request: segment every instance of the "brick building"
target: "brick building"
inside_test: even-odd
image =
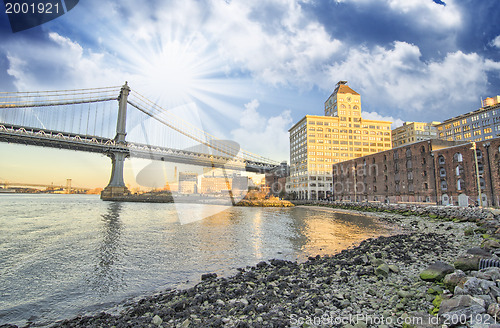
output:
[[[290,168],[286,161],[284,161],[278,166],[269,172],[265,174],[265,184],[270,194],[277,197],[286,193],[286,181],[290,174]]]
[[[466,206],[475,204],[478,200],[478,188],[475,157],[471,142],[449,141],[434,139],[407,145],[333,165],[333,196],[334,200],[355,201],[369,201],[395,203],[402,202],[420,202]],[[482,194],[483,205],[498,206],[500,194],[500,137],[486,141],[476,143],[477,163]]]

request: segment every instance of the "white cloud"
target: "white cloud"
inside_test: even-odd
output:
[[[498,36],[494,38],[491,42],[491,45],[496,47],[499,48],[500,48],[500,35],[498,35]]]
[[[460,11],[454,0],[446,0],[446,6],[437,4],[430,0],[425,1],[421,0],[387,0],[389,7],[394,11],[404,15],[411,19],[416,19],[414,20],[423,26],[433,26],[441,28],[456,28],[460,27],[462,23],[462,19]]]
[[[259,155],[277,160],[289,160],[289,139],[288,130],[292,123],[291,113],[288,109],[279,115],[268,118],[262,115],[257,111],[260,105],[258,101],[254,99],[250,102],[246,104],[241,116],[239,127],[231,131],[232,137],[240,143],[242,148]]]
[[[208,33],[214,36],[219,45],[219,52],[236,67],[248,71],[255,77],[265,82],[277,85],[285,85],[289,84],[310,86],[314,84],[316,78],[321,72],[323,66],[331,61],[333,54],[340,50],[342,43],[338,40],[334,39],[327,33],[322,25],[306,16],[297,2],[292,0],[276,0],[266,2],[265,9],[260,2],[244,1],[234,1],[227,3],[221,1],[212,3],[213,14],[207,26]]]
[[[78,88],[117,85],[120,81],[124,81],[123,74],[113,69],[114,65],[109,64],[113,60],[103,53],[98,53],[84,50],[80,44],[56,33],[52,32],[48,34],[50,42],[26,44],[25,40],[21,40],[4,45],[4,49],[7,54],[9,62],[8,74],[14,77],[17,90],[42,90],[64,88]]]
[[[332,79],[329,84],[334,83],[334,79],[346,79],[359,92],[363,95],[364,103],[370,104],[370,108],[377,107],[383,110],[388,108],[400,110],[402,115],[415,111],[426,111],[437,114],[457,104],[476,99],[486,87],[488,82],[487,72],[500,70],[500,63],[485,59],[475,53],[466,54],[460,51],[449,53],[441,60],[435,61],[423,61],[418,46],[402,42],[395,42],[392,48],[376,47],[369,49],[363,47],[351,49],[345,61],[331,66],[329,75]]]
[[[395,14],[405,17],[410,22],[414,22],[421,27],[433,27],[442,30],[443,28],[450,29],[456,29],[461,27],[462,23],[462,14],[459,5],[455,4],[456,0],[446,0],[446,6],[435,3],[431,0],[379,0],[377,5],[379,6],[384,5]],[[374,5],[374,0],[336,0],[337,3],[354,3],[357,5]]]
[[[376,112],[368,112],[362,111],[362,115],[363,119],[374,120],[388,121],[392,122],[391,127],[391,129],[398,127],[403,125],[404,121],[398,118],[395,118],[391,116],[384,116]]]

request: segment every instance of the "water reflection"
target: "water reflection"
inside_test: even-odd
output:
[[[96,291],[100,295],[108,294],[123,288],[126,285],[124,281],[124,272],[120,268],[118,264],[124,255],[123,252],[123,245],[121,239],[123,225],[120,219],[120,214],[122,210],[122,204],[118,202],[113,202],[108,205],[107,213],[101,215],[102,219],[101,241],[96,251],[97,256],[93,271],[89,277],[88,282],[92,290]]]
[[[300,251],[298,254],[299,260],[305,260],[308,256],[323,255],[332,255],[337,253],[366,239],[383,235],[390,235],[391,229],[383,226],[378,221],[362,216],[338,212],[327,209],[312,210],[308,209],[296,208],[293,214],[296,218],[293,222],[296,237],[293,241],[296,246]]]

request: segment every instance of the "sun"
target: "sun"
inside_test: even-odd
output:
[[[184,45],[177,41],[173,41],[166,44],[156,52],[151,54],[146,61],[145,66],[142,70],[143,79],[148,88],[159,96],[173,106],[180,105],[190,101],[197,84],[204,78],[200,65],[201,60],[196,52],[191,50],[189,45]]]

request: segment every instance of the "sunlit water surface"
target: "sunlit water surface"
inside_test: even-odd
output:
[[[24,325],[28,322],[46,323],[108,308],[121,301],[167,288],[188,286],[198,281],[202,273],[213,272],[225,276],[233,274],[235,269],[274,258],[303,261],[309,256],[320,254],[334,254],[367,238],[390,234],[392,229],[370,218],[334,212],[326,209],[294,208],[249,208],[208,205],[176,204],[113,203],[101,201],[98,196],[82,195],[37,195],[5,194],[0,196],[0,323]]]

